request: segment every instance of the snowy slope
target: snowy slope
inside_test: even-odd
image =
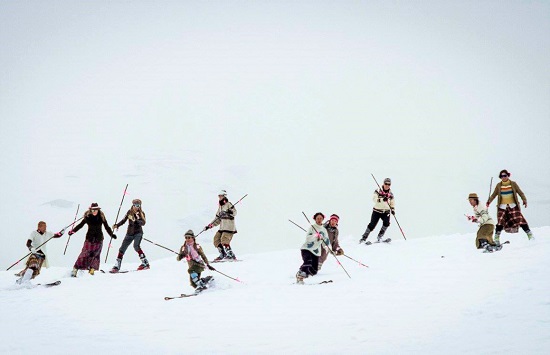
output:
[[[198,297],[165,301],[164,297],[191,291],[185,265],[167,252],[167,258],[152,261],[152,270],[114,275],[109,274],[81,275],[76,279],[68,277],[70,268],[55,267],[45,270],[33,283],[61,279],[62,285],[52,288],[19,288],[12,272],[0,272],[0,302],[1,306],[0,353],[32,353],[38,347],[49,353],[190,353],[292,353],[457,354],[547,354],[550,350],[550,282],[547,274],[550,267],[550,227],[534,229],[537,240],[529,242],[523,233],[503,237],[512,241],[500,253],[484,254],[474,248],[474,234],[433,237],[368,246],[356,244],[356,237],[342,237],[347,255],[368,265],[368,269],[346,258],[340,257],[341,262],[351,276],[351,280],[331,257],[317,276],[306,280],[306,286],[294,285],[294,275],[301,262],[298,239],[295,250],[239,255],[243,262],[214,264],[220,271],[243,281],[238,283],[214,272],[215,286]],[[309,285],[330,278],[331,284]],[[137,264],[125,263],[122,268],[136,268]]]

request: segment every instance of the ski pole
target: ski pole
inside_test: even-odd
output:
[[[333,255],[337,262],[342,268],[350,279],[351,279],[351,277],[347,271],[338,259],[334,252],[333,252],[323,239],[321,237],[321,239],[323,243],[327,248],[332,255]],[[319,233],[310,221],[306,214],[302,211],[302,213],[310,225],[315,231],[319,236]]]
[[[352,258],[345,254],[341,254],[344,256],[356,262],[362,266],[368,267],[368,265],[366,265]],[[289,219],[289,222],[293,223],[295,225],[299,228],[303,230],[304,232],[308,232],[305,229],[296,223]]]
[[[235,204],[230,204],[232,205],[231,208],[235,206],[244,199],[244,198],[248,196],[248,194],[245,194],[243,197],[238,200]],[[204,229],[198,233],[195,237],[197,237],[205,231],[208,229]],[[221,218],[220,216],[216,216],[216,219],[213,221],[215,221]]]
[[[31,252],[30,252],[17,261],[8,268],[5,270],[7,271],[11,269],[12,267],[16,265],[21,261],[33,253]],[[53,236],[49,238],[44,242],[34,249],[38,250],[44,245],[51,240],[51,239],[55,237]],[[65,227],[59,232],[57,233],[62,234],[63,234],[65,230],[66,229],[72,225],[70,223],[69,225]],[[79,218],[81,219],[76,220],[73,224],[77,221],[78,221],[84,218],[84,217]]]
[[[407,240],[403,231],[396,217],[395,218],[395,214],[392,214],[405,240]],[[376,179],[372,173],[371,174],[371,175],[373,178],[379,189],[382,189],[378,183]],[[391,206],[389,202],[390,201],[386,201],[388,205],[388,208],[389,206],[391,211]]]
[[[179,255],[178,253],[173,250],[161,245],[151,241],[152,240],[146,239],[148,238],[143,238],[143,240],[147,241],[157,246],[162,248]]]
[[[80,203],[79,205],[78,203],[77,209],[74,220],[73,224],[71,226],[71,230],[73,230],[74,226],[75,222],[76,224],[76,220],[79,210]],[[67,254],[66,253],[66,252],[70,239],[71,236],[69,234],[65,249],[63,255]]]
[[[492,190],[492,187],[493,177],[491,177],[490,186],[489,193],[488,197],[489,195],[488,199],[490,198]]]
[[[128,185],[129,184],[127,184],[124,190],[122,198],[117,214],[115,221],[115,225],[118,221],[119,213],[125,197]],[[113,237],[111,236],[108,247],[105,260],[105,264],[107,261],[107,260],[111,245]]]
[[[212,270],[224,276],[240,283],[244,283],[242,281],[237,278],[234,278],[225,274],[221,272],[216,269],[214,270]]]

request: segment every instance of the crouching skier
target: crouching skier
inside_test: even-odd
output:
[[[206,289],[209,282],[214,279],[210,275],[204,278],[200,278],[201,273],[203,272],[206,266],[210,270],[215,271],[215,268],[210,265],[206,256],[203,251],[202,247],[196,243],[194,232],[192,230],[188,230],[185,234],[185,242],[180,249],[180,253],[178,254],[177,259],[179,261],[185,258],[188,263],[188,272],[190,276],[190,285],[195,288],[195,292],[198,293]]]

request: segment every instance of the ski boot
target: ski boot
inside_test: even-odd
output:
[[[529,240],[534,240],[535,238],[532,232],[531,231],[527,232],[528,241]]]
[[[225,244],[227,245],[223,245],[224,251],[225,249],[225,255],[226,253],[225,259],[230,260],[236,260],[236,257],[231,248],[229,244]]]
[[[28,282],[32,279],[33,271],[32,269],[27,269],[23,275],[18,279],[16,281],[17,284],[23,284]]]
[[[146,258],[142,252],[140,255],[141,263],[141,265],[137,268],[138,272],[140,270],[145,270],[150,269],[150,266],[147,259]]]
[[[75,277],[77,277],[78,269],[74,268],[73,269],[71,272],[71,277],[77,278]]]
[[[223,260],[226,256],[225,250],[224,249],[222,245],[220,243],[217,248],[220,253],[219,256],[213,260],[217,262]]]
[[[195,285],[195,293],[199,293],[207,289],[206,283],[202,280],[204,279],[199,279],[199,275],[195,272],[194,272],[190,274],[192,280]]]
[[[115,264],[110,271],[110,273],[117,273],[119,272],[121,267],[121,263],[122,259],[118,258],[117,257]]]
[[[298,271],[296,275],[296,283],[299,284],[304,284],[304,280],[307,276],[307,274],[306,273],[302,271]]]
[[[93,276],[95,272],[95,269],[94,268],[90,268],[89,270],[89,274]]]

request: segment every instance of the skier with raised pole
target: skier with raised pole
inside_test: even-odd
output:
[[[501,250],[502,246],[494,242],[493,238],[493,234],[495,227],[495,222],[490,216],[487,209],[483,206],[479,205],[479,198],[477,193],[470,193],[468,196],[468,200],[474,211],[474,216],[466,216],[471,222],[480,224],[478,229],[475,243],[477,249],[485,249],[485,252],[491,252]]]
[[[214,236],[213,243],[220,253],[218,257],[214,259],[214,262],[225,260],[231,261],[236,260],[236,256],[231,248],[230,244],[234,235],[237,231],[235,223],[235,216],[237,215],[237,211],[235,207],[228,199],[226,190],[221,190],[218,195],[219,201],[219,206],[215,217],[213,221],[203,228],[205,231],[219,225],[221,226]]]
[[[324,245],[329,246],[330,242],[328,235],[330,235],[323,225],[323,221],[325,217],[321,212],[317,212],[313,217],[315,224],[311,225],[307,233],[305,242],[301,248],[301,254],[303,262],[296,275],[297,284],[304,284],[304,279],[310,276],[316,275],[319,269],[319,259]]]
[[[134,250],[138,253],[141,263],[137,270],[142,270],[149,269],[150,265],[141,248],[141,243],[143,236],[143,227],[146,223],[146,217],[144,212],[142,209],[142,201],[139,199],[133,199],[131,208],[127,212],[121,221],[113,225],[112,229],[115,231],[128,221],[128,226],[126,235],[124,238],[120,248],[118,254],[115,264],[110,272],[115,273],[119,272],[121,268],[121,264],[124,254],[129,246],[133,242]]]
[[[377,242],[391,242],[390,237],[384,240],[382,239],[387,229],[390,225],[390,213],[395,215],[395,203],[394,196],[390,189],[391,183],[391,178],[385,178],[383,185],[379,190],[375,190],[372,198],[374,203],[373,212],[372,210],[371,220],[358,243],[366,242],[367,245],[373,244],[369,241],[367,241],[368,236],[374,229],[381,218],[384,225],[381,228],[377,238]]]
[[[65,230],[55,233],[46,230],[48,225],[43,221],[39,221],[36,230],[32,231],[26,243],[26,246],[31,253],[28,258],[24,269],[15,275],[19,277],[16,281],[17,284],[23,284],[28,283],[32,279],[39,275],[42,267],[49,267],[49,261],[48,263],[46,244],[45,242],[52,238],[60,238],[63,234]]]
[[[184,259],[186,259],[188,263],[188,272],[190,276],[190,285],[195,288],[195,292],[198,293],[206,289],[209,282],[213,279],[211,275],[204,278],[200,277],[206,266],[210,270],[215,271],[215,268],[210,265],[206,256],[201,246],[196,243],[196,239],[193,230],[189,230],[184,234],[185,242],[181,247],[177,257],[177,261]]]
[[[324,224],[325,229],[327,230],[330,243],[330,247],[337,256],[344,255],[344,250],[340,247],[338,238],[339,234],[338,225],[339,219],[339,215],[333,214],[329,217],[329,221]],[[329,254],[328,246],[323,246],[319,261],[318,270],[320,270],[323,264],[326,260]]]

